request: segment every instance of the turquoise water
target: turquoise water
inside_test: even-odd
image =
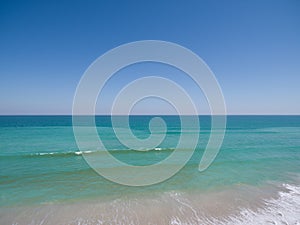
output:
[[[130,187],[117,184],[109,181],[99,175],[87,164],[77,146],[73,134],[71,116],[0,116],[0,205],[2,209],[49,204],[75,204],[92,200],[99,199],[108,202],[130,196],[134,198],[152,196],[176,191],[182,193],[203,193],[226,190],[230,190],[239,185],[246,185],[250,187],[261,187],[267,184],[288,184],[299,185],[297,180],[300,174],[300,116],[228,116],[226,135],[221,149],[217,157],[210,167],[204,172],[198,172],[198,165],[208,140],[210,132],[210,116],[200,116],[201,130],[199,143],[194,154],[187,164],[179,173],[162,183],[145,187]],[[180,119],[176,116],[162,116],[169,128],[166,137],[159,147],[160,151],[152,150],[141,152],[128,149],[119,142],[114,134],[111,126],[110,117],[106,116],[97,116],[96,121],[98,132],[105,145],[116,158],[134,165],[147,165],[158,162],[171,154],[178,141],[180,134]],[[141,138],[147,137],[149,133],[148,123],[153,116],[130,116],[131,128],[134,134]],[[91,143],[91,151],[101,151],[101,149],[93,149],[93,143]]]

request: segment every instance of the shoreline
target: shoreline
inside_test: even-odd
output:
[[[70,203],[50,203],[38,204],[33,206],[1,207],[0,214],[0,224],[6,224],[47,224],[105,224],[107,223],[116,224],[212,224],[216,223],[221,224],[250,224],[250,222],[258,224],[268,222],[272,222],[269,218],[274,218],[273,222],[284,221],[285,214],[289,214],[288,219],[293,222],[300,222],[300,185],[286,184],[272,184],[270,183],[263,186],[236,185],[229,189],[221,191],[203,192],[193,193],[173,191],[169,191],[152,196],[148,194],[144,196],[138,195],[130,197],[126,196],[112,200],[102,199],[87,200]]]

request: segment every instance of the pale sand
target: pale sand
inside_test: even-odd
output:
[[[182,193],[174,191],[136,198],[134,197],[128,197],[109,201],[97,200],[73,203],[49,203],[36,206],[32,206],[8,208],[0,208],[0,224],[94,224],[300,224],[300,187],[288,185],[277,187],[273,185],[258,187],[254,187],[240,184],[229,190],[200,193]]]

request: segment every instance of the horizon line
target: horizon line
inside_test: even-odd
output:
[[[97,114],[93,115],[83,114],[78,115],[66,114],[0,114],[0,116],[212,116],[214,115],[210,114],[185,114],[181,115],[175,114],[128,114],[130,115],[124,114],[119,114],[115,115],[107,114]],[[300,116],[300,114],[220,114],[218,115],[218,114],[213,116],[215,116]]]

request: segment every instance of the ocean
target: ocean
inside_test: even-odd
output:
[[[200,172],[198,167],[210,134],[210,116],[199,116],[201,128],[199,140],[194,153],[185,166],[175,175],[163,182],[149,186],[133,187],[119,184],[109,181],[94,171],[85,160],[82,154],[94,154],[102,151],[91,140],[88,151],[83,152],[77,147],[73,132],[71,116],[0,116],[0,225],[13,224],[300,224],[300,116],[228,116],[226,132],[222,147],[216,158],[207,170]],[[99,136],[110,153],[118,159],[133,165],[149,165],[159,162],[172,154],[181,134],[179,116],[160,116],[165,122],[167,126],[166,136],[157,148],[137,151],[128,148],[121,143],[114,133],[110,116],[96,116],[95,119]],[[131,131],[139,138],[146,138],[149,134],[149,121],[155,116],[130,116]]]

